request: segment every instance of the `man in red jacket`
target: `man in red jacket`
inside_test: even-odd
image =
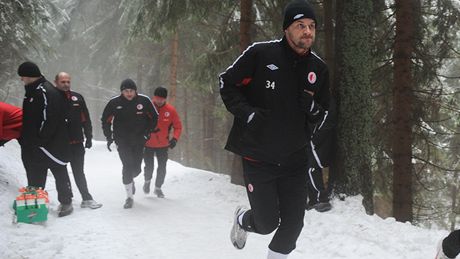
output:
[[[21,134],[22,124],[22,109],[18,107],[2,102],[0,102],[0,147],[10,140],[19,138]]]
[[[159,114],[157,127],[151,134],[150,139],[146,142],[144,152],[144,161],[145,165],[144,170],[144,174],[145,182],[143,188],[144,193],[148,194],[150,191],[150,183],[152,178],[154,166],[154,156],[156,153],[158,164],[154,193],[160,198],[164,198],[164,195],[161,189],[162,184],[164,183],[166,172],[166,165],[168,158],[168,148],[174,148],[178,140],[179,140],[182,129],[182,124],[175,108],[166,102],[167,93],[167,89],[163,87],[157,87],[154,92],[153,102]],[[173,129],[172,138],[171,135],[171,129]]]

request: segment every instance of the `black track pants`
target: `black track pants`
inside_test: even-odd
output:
[[[460,252],[460,230],[456,230],[452,232],[443,240],[442,245],[444,254],[450,258],[455,258]]]
[[[87,184],[86,178],[84,172],[84,161],[85,151],[84,147],[82,143],[72,144],[70,146],[71,154],[70,163],[75,181],[83,200],[91,200],[93,199],[88,189]]]
[[[323,178],[322,169],[318,169],[310,168],[308,171],[307,175],[308,197],[308,205],[312,206],[313,205],[320,202],[329,202],[328,192],[327,191],[324,186],[324,182]]]
[[[160,188],[163,184],[165,179],[166,173],[166,166],[168,158],[168,147],[160,148],[155,148],[145,147],[144,152],[144,164],[145,162],[144,170],[144,175],[145,181],[149,181],[153,178],[154,162],[154,157],[156,153],[158,165],[157,170],[157,174],[155,182],[155,187]]]
[[[300,234],[303,227],[303,223],[307,193],[306,182],[306,174],[307,168],[306,163],[299,163],[299,161],[295,161],[285,164],[297,164],[297,166],[281,166],[259,162],[250,161],[243,159],[243,169],[246,187],[251,209],[243,215],[243,227],[245,230],[261,234],[268,234],[276,230],[276,232],[269,246],[270,249],[276,252],[284,254],[288,254],[295,249],[297,239]]]
[[[21,152],[22,160],[26,171],[28,182],[28,186],[40,187],[45,189],[48,169],[51,171],[55,179],[56,188],[58,195],[58,201],[63,204],[70,204],[73,196],[67,169],[65,165],[61,165],[53,161],[48,157],[37,147],[22,147]]]
[[[122,145],[118,145],[118,152],[123,166],[122,171],[122,180],[124,185],[132,183],[134,178],[140,174],[144,148],[143,144],[141,145],[128,145],[124,144]]]

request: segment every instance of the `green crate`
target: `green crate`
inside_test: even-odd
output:
[[[48,212],[48,205],[45,199],[41,198],[34,198],[36,199],[15,200],[13,206],[17,218],[17,222],[29,223],[42,222],[47,220]]]

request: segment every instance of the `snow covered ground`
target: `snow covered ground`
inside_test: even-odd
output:
[[[232,222],[232,214],[237,204],[248,204],[244,188],[230,184],[228,176],[186,167],[172,161],[168,161],[168,173],[163,189],[167,198],[161,200],[152,195],[143,195],[141,188],[144,179],[140,176],[136,180],[135,208],[128,210],[122,208],[125,198],[125,193],[121,180],[121,163],[116,152],[107,152],[104,142],[96,142],[93,148],[86,152],[86,173],[90,191],[95,199],[105,205],[101,209],[93,210],[80,208],[81,197],[74,184],[74,214],[58,219],[55,211],[58,206],[53,178],[49,176],[47,185],[51,200],[51,211],[46,225],[12,224],[12,213],[11,205],[17,193],[17,189],[26,184],[25,172],[20,161],[20,154],[17,142],[13,141],[0,148],[0,259],[32,258],[83,258],[87,259],[96,258],[213,259],[254,259],[265,258],[271,235],[265,236],[250,234],[244,250],[236,250],[231,244],[228,237]],[[434,258],[437,241],[448,232],[425,229],[365,214],[359,197],[353,197],[343,201],[333,200],[333,211],[322,213],[307,211],[304,221],[305,225],[297,244],[297,249],[291,254],[290,259],[322,258],[327,259],[357,258],[376,259],[419,259]]]

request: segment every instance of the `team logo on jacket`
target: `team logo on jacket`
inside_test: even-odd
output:
[[[248,184],[247,189],[248,187],[248,191],[252,193],[254,190],[254,188],[252,184]]]
[[[72,101],[76,101],[79,99],[75,96],[72,96],[71,99]]]
[[[273,71],[278,69],[278,67],[277,66],[273,64],[270,64],[266,66],[268,68]]]
[[[317,78],[316,74],[314,72],[310,72],[308,75],[308,81],[310,84],[314,84],[316,82]]]
[[[33,102],[33,98],[30,98],[29,102],[32,103]]]
[[[170,113],[168,112],[166,112],[164,113],[165,117],[169,117],[170,115]]]
[[[142,110],[143,109],[143,105],[142,104],[138,104],[137,107],[138,110]]]

